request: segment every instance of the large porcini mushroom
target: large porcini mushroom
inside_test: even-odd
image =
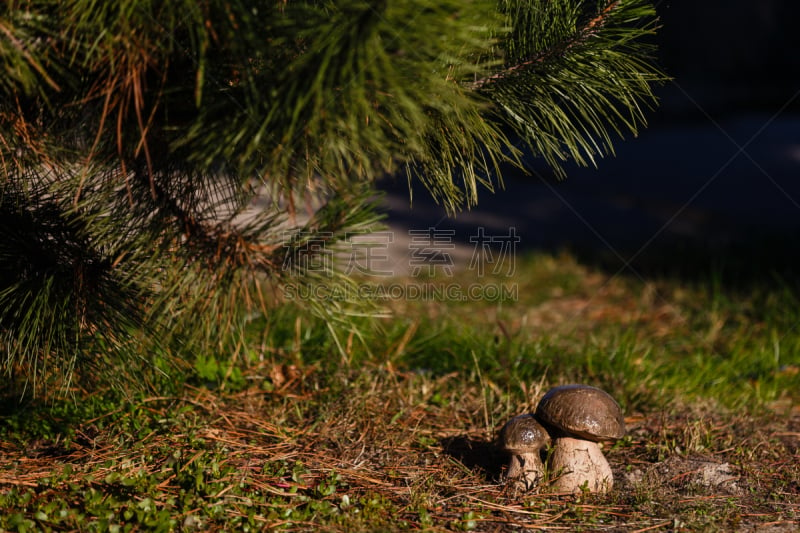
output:
[[[532,414],[523,414],[514,417],[505,424],[500,433],[500,441],[502,449],[511,455],[509,466],[506,477],[514,482],[517,487],[523,490],[530,490],[536,488],[544,476],[544,467],[540,454],[543,448],[551,441],[547,432]]]
[[[607,492],[613,485],[612,471],[598,444],[600,442],[612,442],[624,436],[625,426],[621,409],[615,400],[607,393],[597,388],[585,385],[573,384],[553,388],[544,395],[537,406],[535,417],[548,429],[553,440],[553,448],[549,460],[549,471],[554,489],[561,492],[579,492],[585,488],[592,492]]]

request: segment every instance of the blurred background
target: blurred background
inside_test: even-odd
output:
[[[565,252],[614,272],[631,271],[640,274],[708,275],[709,269],[726,271],[741,279],[774,271],[786,276],[796,276],[800,230],[800,27],[800,3],[792,0],[678,0],[655,2],[662,26],[657,38],[660,64],[672,80],[659,89],[660,106],[649,114],[648,127],[615,143],[616,156],[599,160],[597,169],[568,166],[568,179],[558,181],[542,163],[532,160],[533,176],[510,171],[504,175],[505,189],[481,195],[478,207],[449,219],[420,186],[415,186],[411,206],[405,179],[385,181],[387,215],[394,237],[391,260],[395,274],[406,272],[409,258],[408,232],[433,228],[455,263],[468,261],[475,245],[469,242],[481,227],[486,235],[507,235],[512,226],[520,239],[516,254],[534,251]]]

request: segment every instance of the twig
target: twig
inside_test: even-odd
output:
[[[642,533],[648,531],[650,531],[671,525],[674,522],[670,521],[666,521],[661,523],[657,524],[644,528],[633,531],[630,533]]]

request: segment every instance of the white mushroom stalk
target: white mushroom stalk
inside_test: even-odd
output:
[[[592,492],[603,493],[610,491],[613,486],[613,474],[610,466],[597,443],[586,440],[567,437],[554,439],[553,451],[550,457],[550,474],[552,482],[551,487],[558,492],[579,492],[585,490]]]

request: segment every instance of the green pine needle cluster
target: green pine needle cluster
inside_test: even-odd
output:
[[[334,268],[310,269],[354,233],[367,233],[379,227],[372,183],[379,177],[403,171],[419,182],[451,213],[477,204],[479,191],[501,185],[501,164],[521,165],[519,142],[557,169],[568,159],[587,164],[612,151],[613,136],[635,131],[645,122],[642,107],[654,104],[651,86],[664,78],[654,66],[646,39],[655,29],[654,9],[644,1],[516,0],[339,0],[335,1],[221,0],[156,2],[148,0],[8,0],[0,8],[0,344],[3,373],[38,388],[54,381],[68,387],[72,375],[95,376],[100,367],[125,376],[138,360],[157,366],[162,357],[178,360],[234,344],[248,315],[267,312],[279,300],[277,288],[287,284],[345,286],[355,283]],[[333,333],[348,326],[347,317],[373,312],[364,302],[302,302],[327,319]]]

